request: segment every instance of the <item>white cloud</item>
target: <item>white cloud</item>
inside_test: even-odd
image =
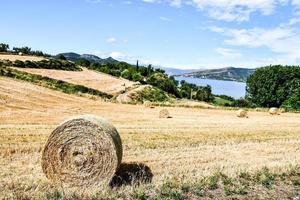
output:
[[[117,42],[117,39],[114,37],[110,37],[108,38],[107,38],[106,42],[108,43],[112,43],[110,44],[115,43]]]
[[[189,5],[194,7],[205,13],[210,17],[214,19],[228,21],[240,21],[238,22],[247,21],[250,19],[251,14],[255,13],[259,13],[263,15],[270,15],[274,13],[277,7],[286,5],[289,3],[295,6],[300,6],[300,0],[142,0],[143,2],[150,3],[166,3],[171,6],[180,7],[183,5]]]
[[[202,11],[207,12],[209,16],[215,19],[227,21],[248,21],[252,13],[257,12],[261,13],[263,15],[268,15],[272,14],[278,5],[282,5],[288,2],[285,0],[192,0],[193,5]]]
[[[177,7],[181,7],[182,1],[180,0],[171,0],[170,3],[171,6]]]
[[[177,8],[181,7],[183,0],[142,0],[143,2],[150,3],[166,3],[173,7],[177,7]]]
[[[273,52],[279,54],[279,55],[271,59],[275,62],[283,64],[297,64],[300,59],[300,33],[296,30],[291,27],[276,27],[272,29],[255,28],[251,29],[223,29],[222,34],[229,38],[224,41],[228,45],[235,46],[239,46],[251,48],[265,47],[269,49]]]
[[[241,53],[237,52],[234,50],[226,48],[217,48],[216,51],[218,53],[224,57],[228,59],[232,59],[239,58],[242,56]]]
[[[168,22],[171,22],[172,20],[172,19],[165,17],[161,16],[160,19],[160,20]]]

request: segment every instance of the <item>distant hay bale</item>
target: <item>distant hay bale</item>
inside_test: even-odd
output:
[[[115,127],[107,122],[103,119],[92,115],[86,115],[73,118],[59,125],[50,135],[43,151],[42,158],[42,169],[46,176],[55,183],[62,183],[69,187],[91,186],[108,185],[115,172],[121,163],[122,157],[122,146],[121,139]]]
[[[160,110],[159,114],[159,118],[171,118],[169,111],[167,109],[163,109],[161,110]]]
[[[279,115],[279,109],[275,107],[273,107],[269,109],[269,114],[274,115]]]
[[[166,106],[170,106],[172,104],[170,102],[166,102],[165,104]]]
[[[18,53],[19,56],[23,56],[23,53],[21,52]]]
[[[247,111],[243,109],[239,109],[237,112],[237,117],[244,118],[244,117],[248,118]]]
[[[148,101],[144,101],[143,105],[144,105],[145,108],[153,108],[154,107],[152,103],[153,102]]]

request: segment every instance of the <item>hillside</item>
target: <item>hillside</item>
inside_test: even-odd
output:
[[[103,59],[95,55],[89,54],[83,54],[81,55],[76,53],[70,52],[68,53],[61,53],[57,55],[62,55],[68,60],[75,62],[81,59],[85,59],[91,62],[97,62],[95,63],[105,64],[109,63],[112,64],[116,64],[120,62],[116,60],[111,57],[105,58],[107,59]]]
[[[207,79],[224,80],[231,81],[246,82],[248,76],[250,76],[255,70],[256,69],[242,68],[226,67],[228,68],[212,69],[204,70],[192,72],[190,73],[186,73],[180,76],[186,77],[199,78]]]
[[[37,74],[40,75],[59,80],[62,80],[74,84],[81,85],[97,90],[104,92],[108,94],[115,95],[125,90],[125,88],[129,88],[138,83],[136,83],[122,78],[117,78],[107,74],[94,71],[83,68],[83,71],[67,71],[57,70],[43,69],[21,68],[13,68],[18,70],[33,74]]]
[[[20,56],[20,55],[2,54],[0,54],[0,60],[8,60],[12,61],[12,62],[17,60],[24,61],[40,61],[45,59],[44,57],[40,57],[27,55]]]

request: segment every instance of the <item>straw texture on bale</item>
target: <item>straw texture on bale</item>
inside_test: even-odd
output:
[[[145,101],[143,104],[145,108],[149,108],[153,106],[151,102],[149,101]]]
[[[160,110],[159,114],[159,118],[171,118],[169,111],[167,109],[163,109],[161,110]]]
[[[247,115],[247,111],[243,109],[239,109],[237,112],[237,117],[244,118],[245,117],[249,117]]]
[[[278,115],[279,113],[279,109],[275,107],[273,107],[269,109],[269,113],[272,115]]]
[[[110,181],[121,162],[122,158],[122,146],[121,139],[115,127],[110,124],[103,119],[92,115],[86,115],[73,118],[59,125],[51,134],[44,148],[42,158],[42,169],[46,176],[55,183],[60,183],[70,187],[85,186],[91,186],[108,185]]]

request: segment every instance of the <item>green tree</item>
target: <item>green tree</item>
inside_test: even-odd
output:
[[[259,106],[266,107],[279,107],[297,91],[300,86],[300,66],[285,66],[277,65],[275,66],[270,66],[257,69],[247,80],[247,93],[246,97],[254,103]]]
[[[0,43],[0,52],[7,52],[9,48],[9,45],[8,44]]]
[[[13,51],[17,53],[29,54],[27,55],[31,54],[31,48],[27,47],[23,47],[19,48],[17,47],[13,47]]]
[[[81,59],[77,61],[76,64],[77,64],[84,67],[88,67],[92,64],[91,63],[89,60],[85,59]]]
[[[297,88],[299,89],[286,100],[283,102],[282,107],[287,109],[288,110],[300,110],[300,88]]]
[[[206,86],[198,86],[197,89],[196,95],[195,99],[201,101],[211,102],[214,98],[212,94],[211,88],[212,87],[208,85]]]
[[[67,60],[65,56],[61,54],[60,53],[57,57],[58,59],[63,60]]]
[[[126,70],[122,71],[121,76],[126,79],[130,79],[129,80],[131,79],[131,74],[129,70],[128,69],[124,69]]]
[[[175,77],[168,77],[168,75],[158,72],[153,74],[147,79],[147,83],[157,87],[167,92],[176,96],[176,97],[180,97],[180,95],[179,91],[177,87],[178,83],[174,78]]]
[[[132,78],[133,81],[142,81],[143,80],[143,76],[139,73],[135,72],[137,73],[133,73]]]

